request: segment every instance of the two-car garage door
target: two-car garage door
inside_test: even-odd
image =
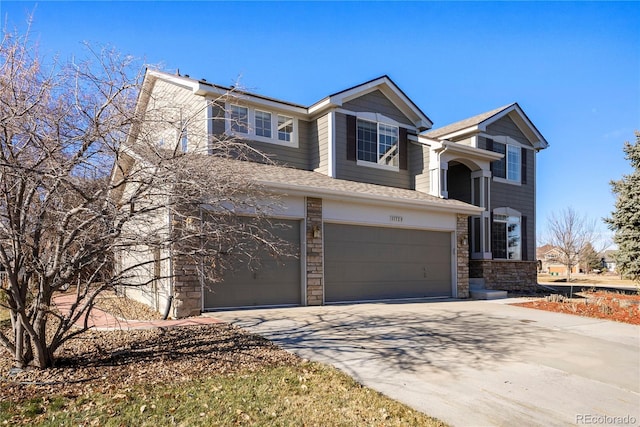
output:
[[[451,296],[452,282],[452,264],[451,233],[434,231],[337,224],[324,224],[325,302],[410,298],[444,296]]]

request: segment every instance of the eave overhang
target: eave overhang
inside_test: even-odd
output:
[[[408,207],[424,209],[431,211],[462,214],[467,215],[478,215],[485,209],[462,202],[450,200],[443,202],[445,199],[425,200],[391,197],[384,195],[351,192],[313,186],[285,183],[259,179],[255,181],[274,193],[282,195],[299,196],[312,196],[334,200],[350,202],[356,201],[374,203],[378,205],[398,207]]]

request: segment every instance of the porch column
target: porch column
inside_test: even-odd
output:
[[[484,211],[478,216],[472,217],[471,224],[472,229],[471,234],[474,241],[472,251],[472,258],[477,259],[492,259],[491,246],[491,236],[490,232],[491,228],[490,219],[490,187],[491,171],[482,169],[472,172],[471,176],[472,180],[472,201],[474,205],[484,208]]]
[[[442,198],[448,198],[448,189],[447,185],[448,173],[448,162],[431,162],[430,175],[430,194]]]

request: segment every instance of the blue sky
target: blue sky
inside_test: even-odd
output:
[[[610,214],[614,201],[608,181],[631,171],[622,154],[622,142],[634,140],[634,130],[640,130],[640,2],[359,2],[116,2],[16,2],[0,0],[1,25],[23,28],[27,12],[35,10],[32,34],[39,39],[41,52],[52,58],[56,53],[65,58],[82,50],[82,41],[98,44],[108,43],[151,64],[162,64],[166,71],[176,71],[220,84],[233,84],[240,75],[243,86],[264,95],[308,105],[330,94],[384,74],[389,75],[438,127],[517,101],[552,146],[538,155],[538,234],[544,231],[547,216],[569,206],[596,220]]]

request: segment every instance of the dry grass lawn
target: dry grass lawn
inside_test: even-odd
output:
[[[227,324],[127,331],[91,331],[71,341],[60,350],[57,367],[41,372],[29,370],[17,373],[11,371],[11,357],[4,349],[0,349],[0,425],[59,426],[118,426],[129,425],[152,426],[284,425],[327,426],[365,425],[386,426],[444,426],[444,424],[357,383],[352,378],[329,366],[305,361],[277,347],[267,340]],[[6,320],[0,326],[6,331],[10,326]]]

